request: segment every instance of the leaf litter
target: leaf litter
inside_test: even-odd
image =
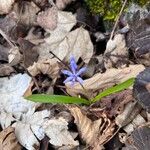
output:
[[[0,146],[2,150],[13,149],[19,149],[25,148],[29,150],[43,150],[41,145],[45,142],[50,142],[45,145],[45,150],[53,148],[61,150],[80,149],[86,148],[96,150],[104,149],[114,138],[115,134],[124,145],[123,149],[129,149],[134,148],[141,149],[148,148],[149,140],[148,133],[150,128],[147,124],[149,120],[149,75],[149,57],[149,11],[145,7],[141,8],[136,5],[132,5],[125,14],[123,19],[125,20],[128,27],[128,32],[121,32],[124,28],[118,29],[113,38],[107,39],[108,34],[97,26],[103,27],[99,22],[99,16],[94,15],[89,12],[83,3],[73,0],[63,0],[49,1],[45,0],[17,1],[9,0],[8,2],[0,1],[0,28],[1,32],[0,41],[0,93],[1,97],[0,108],[0,124],[2,129],[0,133]],[[65,109],[56,104],[45,104],[32,102],[25,99],[24,96],[29,96],[33,94],[48,93],[53,94],[73,96],[90,100],[106,89],[121,83],[132,77],[136,78],[134,86],[117,93],[112,94],[89,106],[77,105],[64,105]],[[71,55],[76,59],[78,69],[86,66],[87,70],[82,77],[84,79],[83,84],[76,83],[71,87],[69,83],[63,84],[64,77],[61,73],[61,70],[69,68],[69,62]],[[98,33],[104,36],[100,39],[96,37]],[[93,23],[89,22],[89,18],[94,18]],[[101,47],[106,47],[104,52]],[[136,141],[144,141],[140,143]]]

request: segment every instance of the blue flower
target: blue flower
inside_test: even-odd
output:
[[[71,55],[70,62],[70,67],[71,71],[67,70],[62,70],[62,73],[68,76],[64,82],[63,83],[71,82],[72,87],[73,86],[75,82],[80,82],[78,83],[83,84],[83,80],[80,76],[84,71],[85,73],[86,67],[84,67],[78,70],[78,66],[77,65],[74,57],[72,56]]]

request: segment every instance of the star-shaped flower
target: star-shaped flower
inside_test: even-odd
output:
[[[80,76],[84,71],[85,73],[86,67],[84,67],[78,70],[78,66],[77,65],[74,57],[72,56],[71,55],[70,62],[70,67],[71,71],[67,70],[62,70],[62,73],[68,76],[64,82],[62,83],[65,83],[70,82],[72,86],[73,86],[75,82],[80,82],[78,83],[83,84],[83,80]]]

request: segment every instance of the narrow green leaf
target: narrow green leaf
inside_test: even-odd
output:
[[[26,99],[34,102],[48,103],[52,103],[65,104],[84,104],[88,105],[91,103],[87,100],[82,98],[74,97],[60,95],[56,95],[40,94],[34,94],[28,97],[26,97]]]
[[[128,88],[128,87],[132,86],[135,80],[135,78],[131,78],[127,80],[126,81],[115,86],[109,88],[105,90],[99,94],[94,98],[91,100],[91,103],[93,103],[99,100],[104,97],[108,96],[108,95],[116,93]]]

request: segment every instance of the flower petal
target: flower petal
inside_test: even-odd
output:
[[[62,73],[66,75],[71,76],[73,75],[72,72],[71,72],[67,70],[61,70]]]
[[[83,84],[83,79],[81,77],[77,77],[77,81],[81,84]]]
[[[78,76],[85,72],[87,68],[85,67],[81,68],[76,74],[76,76]]]
[[[71,55],[70,62],[70,67],[73,73],[75,74],[76,70],[78,66],[77,65],[74,57],[72,56]]]
[[[69,82],[73,80],[73,77],[71,76],[69,77],[67,77],[65,81],[62,83],[66,83]]]

